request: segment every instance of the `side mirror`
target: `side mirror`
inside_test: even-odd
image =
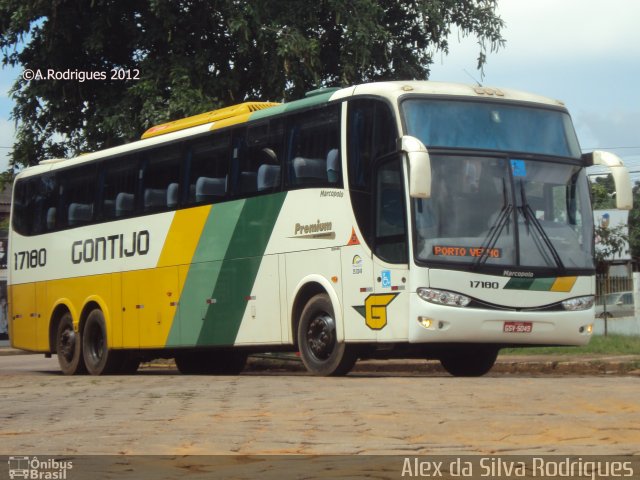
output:
[[[431,169],[429,153],[423,143],[417,138],[410,136],[404,136],[399,139],[398,150],[407,154],[409,169],[409,195],[413,198],[430,198],[431,194]]]
[[[631,210],[633,205],[633,197],[630,177],[628,170],[624,165],[623,161],[616,155],[612,153],[604,151],[593,151],[582,156],[584,162],[588,165],[599,165],[608,167],[610,171],[614,181],[616,192],[616,208],[622,210]]]

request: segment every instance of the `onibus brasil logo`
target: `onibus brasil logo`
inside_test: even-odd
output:
[[[20,456],[11,456],[8,458],[9,478],[12,480],[18,478],[41,480],[67,480],[67,471],[73,469],[73,462],[69,461],[64,461],[52,459],[40,460],[36,457]]]

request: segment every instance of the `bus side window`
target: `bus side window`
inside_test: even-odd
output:
[[[21,235],[30,235],[30,223],[29,214],[32,210],[28,201],[29,179],[23,179],[17,181],[15,184],[13,196],[13,213],[12,222],[14,230]]]
[[[287,166],[290,187],[316,187],[329,186],[341,188],[342,186],[340,151],[340,134],[341,104],[335,104],[323,108],[307,111],[294,116],[290,120],[291,127],[288,131],[288,145],[289,149]]]
[[[14,198],[14,208],[13,227],[20,235],[35,235],[49,232],[57,228],[58,187],[54,172],[40,176],[21,180],[16,183]]]
[[[53,230],[57,228],[58,187],[57,178],[54,173],[49,173],[38,178],[35,188],[35,192],[39,198],[35,220],[32,230],[33,234],[45,233]]]
[[[180,179],[182,158],[180,145],[171,144],[154,149],[146,152],[146,161],[143,169],[142,184],[142,196],[144,212],[153,212],[166,210],[169,208],[176,208],[179,203],[179,185]]]
[[[61,186],[60,190],[61,196],[60,209],[56,212],[62,216],[57,220],[62,227],[74,227],[88,224],[93,221],[97,179],[97,173],[96,164],[86,166],[81,166],[66,170],[60,173],[61,181]]]
[[[283,149],[284,127],[283,120],[275,119],[270,121],[248,126],[246,130],[239,130],[236,134],[234,140],[234,149],[232,175],[232,183],[235,196],[249,196],[259,193],[266,193],[278,191],[281,185],[281,162]]]
[[[187,189],[186,196],[188,205],[214,203],[220,201],[226,197],[228,192],[228,180],[231,151],[230,134],[215,134],[205,139],[189,142],[187,149]]]
[[[55,174],[49,173],[38,177],[28,178],[17,183],[15,196],[14,219],[13,224],[16,231],[23,235],[36,235],[49,232],[55,229],[57,225],[58,188]]]
[[[139,173],[137,157],[134,154],[121,159],[113,160],[104,163],[102,175],[103,180],[101,197],[102,201],[102,219],[109,220],[133,215],[135,212],[136,202],[137,184]]]

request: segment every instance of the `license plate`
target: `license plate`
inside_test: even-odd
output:
[[[533,325],[532,322],[522,322],[508,321],[504,323],[503,328],[503,332],[508,333],[531,333]]]

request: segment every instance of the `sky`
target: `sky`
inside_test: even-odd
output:
[[[620,156],[630,168],[633,180],[640,180],[640,0],[499,0],[498,13],[506,24],[502,32],[507,44],[496,53],[489,53],[483,80],[475,67],[479,49],[476,38],[466,38],[459,42],[457,32],[450,39],[450,50],[447,56],[437,55],[431,71],[431,80],[473,83],[472,76],[487,86],[517,89],[550,97],[563,101],[571,114],[582,150],[606,149]]]
[[[430,80],[466,83],[475,83],[473,79],[480,80],[483,85],[521,90],[562,100],[570,111],[583,151],[607,149],[622,157],[630,168],[633,180],[640,180],[640,26],[640,0],[499,0],[498,12],[506,24],[502,32],[507,44],[497,52],[489,53],[482,80],[476,68],[478,50],[477,39],[470,37],[460,39],[458,32],[453,32],[449,40],[450,50],[448,55],[436,53]],[[0,72],[0,170],[6,169],[8,156],[15,132],[13,122],[9,117],[13,104],[8,95],[9,89],[22,70],[3,68]]]

